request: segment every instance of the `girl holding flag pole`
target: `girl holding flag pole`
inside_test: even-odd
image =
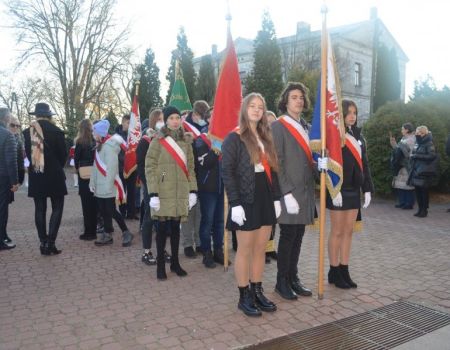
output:
[[[373,185],[367,159],[365,141],[361,134],[361,129],[357,127],[357,107],[354,101],[346,100],[342,100],[342,107],[346,132],[345,137],[345,145],[342,149],[343,169],[343,183],[340,191],[333,200],[328,192],[326,205],[330,212],[331,230],[328,242],[328,247],[330,267],[328,275],[328,282],[341,289],[356,288],[357,284],[351,279],[348,268],[354,226],[358,216],[361,206],[360,192],[364,192],[364,201],[363,208],[367,208],[371,201],[371,192],[373,192]]]

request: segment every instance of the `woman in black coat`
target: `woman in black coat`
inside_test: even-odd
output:
[[[95,198],[89,188],[89,184],[90,178],[81,178],[79,169],[82,167],[92,167],[94,162],[94,151],[96,143],[92,135],[92,122],[88,119],[84,119],[80,123],[77,137],[75,141],[75,147],[74,158],[75,168],[78,175],[79,194],[81,200],[84,224],[84,232],[78,237],[82,240],[92,240],[96,239],[97,207]]]
[[[408,184],[415,187],[416,196],[419,209],[419,211],[413,215],[419,217],[426,217],[428,213],[429,201],[429,187],[431,186],[433,179],[437,173],[437,160],[438,160],[435,147],[432,141],[432,135],[426,126],[420,126],[416,128],[416,144],[410,158],[411,163]]]

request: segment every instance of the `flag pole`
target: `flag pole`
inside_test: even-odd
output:
[[[322,26],[321,49],[321,93],[320,119],[321,141],[321,157],[326,157],[326,114],[325,116],[326,108],[326,95],[327,73],[327,35],[326,20],[327,8],[324,3],[321,10],[322,14]],[[318,286],[318,298],[319,300],[323,299],[324,279],[324,258],[325,236],[325,216],[326,210],[325,206],[326,196],[326,189],[325,185],[326,179],[326,170],[322,170],[320,176],[320,203],[319,226],[319,243]]]
[[[226,222],[228,210],[228,198],[224,187],[224,235],[223,240],[224,262],[224,271],[226,272],[228,271],[229,259],[228,260],[229,254],[229,246],[228,248],[229,233],[227,229],[226,228]],[[225,18],[227,22],[227,33],[231,32],[230,31],[230,25],[232,17],[230,12],[229,1],[227,0],[227,11],[226,18]]]

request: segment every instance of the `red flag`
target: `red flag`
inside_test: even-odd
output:
[[[222,142],[229,132],[236,128],[238,124],[239,111],[241,106],[242,99],[241,84],[238,66],[238,62],[233,41],[231,35],[229,28],[228,33],[226,55],[222,67],[217,86],[213,112],[209,130],[209,134],[212,140],[212,147],[221,150]]]
[[[139,112],[138,100],[135,94],[133,101],[130,117],[130,122],[128,131],[127,144],[127,149],[125,154],[124,165],[124,177],[127,178],[137,169],[136,151],[141,135],[141,126]]]

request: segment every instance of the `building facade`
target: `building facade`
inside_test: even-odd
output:
[[[373,98],[375,90],[377,55],[377,47],[382,44],[389,50],[393,49],[396,55],[398,64],[400,88],[400,99],[405,100],[405,83],[406,65],[408,58],[398,43],[377,15],[377,11],[373,8],[370,13],[370,19],[362,22],[331,28],[329,30],[341,84],[342,97],[354,100],[358,106],[359,120],[364,121],[373,113]],[[282,67],[283,79],[286,81],[290,71],[293,67],[298,66],[305,70],[320,69],[321,51],[321,31],[311,31],[309,23],[297,22],[296,34],[278,39],[282,58]],[[235,47],[237,55],[241,80],[242,82],[251,71],[253,66],[253,40],[238,37],[235,41]],[[218,73],[223,51],[218,54],[216,45],[213,45],[212,56]],[[196,58],[193,63],[197,73],[200,66],[200,58]]]

